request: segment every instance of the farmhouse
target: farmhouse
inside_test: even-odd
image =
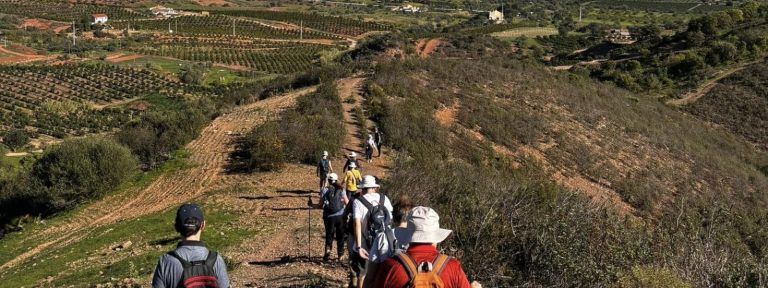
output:
[[[159,5],[154,7],[150,8],[151,13],[156,17],[165,18],[172,17],[178,15],[179,13],[172,8],[169,8],[162,6]]]
[[[399,6],[392,8],[392,11],[396,11],[408,13],[417,13],[422,12],[422,8],[408,4],[407,5],[401,6]]]
[[[91,24],[103,24],[107,22],[108,20],[108,16],[105,14],[92,14],[91,17]]]
[[[497,10],[496,10],[489,12],[489,20],[495,22],[496,24],[500,24],[504,22],[504,17],[503,13]]]

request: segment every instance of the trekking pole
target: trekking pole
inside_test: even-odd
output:
[[[308,203],[307,201],[308,209],[308,261],[311,261],[311,212],[313,203],[311,193],[308,197]]]

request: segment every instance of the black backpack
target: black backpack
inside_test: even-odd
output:
[[[374,237],[376,235],[380,233],[386,233],[391,227],[392,220],[389,212],[385,206],[385,195],[380,193],[380,199],[378,205],[374,206],[363,196],[359,197],[359,199],[364,206],[368,209],[367,231],[363,231],[363,236],[367,243],[370,244]]]
[[[318,164],[318,167],[320,171],[322,174],[326,174],[329,172],[330,168],[330,161],[327,159],[321,159]]]
[[[209,252],[206,260],[188,262],[181,257],[174,251],[167,253],[181,262],[183,271],[178,287],[189,288],[218,288],[218,280],[214,269],[217,258],[217,252]]]
[[[344,191],[332,186],[330,191],[327,191],[324,197],[323,201],[324,201],[323,205],[324,211],[328,214],[332,214],[337,212],[345,207],[343,203],[342,198]]]

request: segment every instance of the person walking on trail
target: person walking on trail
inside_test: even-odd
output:
[[[376,149],[376,143],[375,143],[373,135],[369,134],[365,146],[365,150],[366,162],[371,163],[373,155]]]
[[[197,204],[184,204],[177,211],[174,228],[181,236],[182,240],[175,250],[161,256],[155,270],[152,282],[152,288],[201,287],[212,287],[225,288],[229,287],[229,279],[223,258],[215,252],[209,250],[201,240],[201,235],[206,226],[202,210]]]
[[[381,149],[383,141],[383,134],[379,129],[378,127],[374,127],[374,133],[373,131],[374,140],[376,145],[377,151],[377,156],[375,157],[380,157],[382,152]]]
[[[341,259],[344,251],[345,233],[345,222],[343,218],[346,206],[349,201],[348,197],[342,186],[336,173],[330,173],[328,176],[328,186],[323,191],[321,197],[322,201],[323,215],[325,230],[325,247],[323,259],[324,262],[329,261],[334,240],[336,240],[337,246],[337,259]]]
[[[375,272],[370,281],[371,285],[365,287],[382,288],[425,287],[470,288],[471,286],[458,260],[438,252],[437,245],[448,237],[453,231],[440,228],[439,221],[439,215],[431,208],[419,206],[412,209],[408,215],[407,228],[397,228],[398,238],[411,243],[406,252],[397,255],[384,261]]]
[[[362,167],[357,159],[357,154],[354,152],[350,152],[352,153],[348,154],[347,159],[343,168],[343,172],[346,173],[349,169],[350,164],[353,163],[355,164],[358,170],[362,170]]]
[[[366,174],[360,186],[363,191],[362,195],[355,200],[353,204],[354,241],[353,251],[356,252],[351,255],[352,268],[356,272],[358,287],[363,287],[368,268],[376,268],[368,265],[374,266],[387,257],[393,246],[394,236],[394,231],[391,231],[391,223],[393,207],[388,197],[377,192],[378,186],[375,177]]]
[[[407,221],[408,215],[413,207],[411,199],[407,194],[401,194],[396,200],[394,205],[393,218],[393,226],[400,228],[407,228]],[[395,250],[392,255],[395,255],[406,251],[409,243],[404,240],[408,239],[397,239]]]
[[[346,193],[353,194],[357,193],[358,189],[358,183],[362,181],[362,177],[360,172],[357,168],[357,164],[353,162],[349,164],[349,168],[346,172],[342,183]]]
[[[322,192],[323,188],[327,186],[328,177],[329,173],[334,173],[333,168],[331,162],[328,158],[329,154],[327,151],[323,151],[322,157],[318,163],[316,170],[316,174],[320,181],[320,191]]]

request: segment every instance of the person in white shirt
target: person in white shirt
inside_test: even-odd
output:
[[[379,252],[377,247],[370,247],[370,241],[374,239],[364,239],[364,231],[368,231],[368,225],[370,213],[368,208],[362,201],[363,197],[373,207],[383,205],[385,212],[385,218],[390,222],[386,225],[391,225],[392,213],[393,207],[389,198],[384,195],[378,193],[376,189],[380,187],[376,182],[376,178],[370,175],[363,176],[362,184],[358,187],[363,189],[363,195],[358,198],[353,203],[354,239],[355,241],[352,250],[358,253],[352,253],[351,257],[352,267],[357,277],[358,287],[362,287],[367,270],[368,262],[374,262],[381,259],[377,259]]]

